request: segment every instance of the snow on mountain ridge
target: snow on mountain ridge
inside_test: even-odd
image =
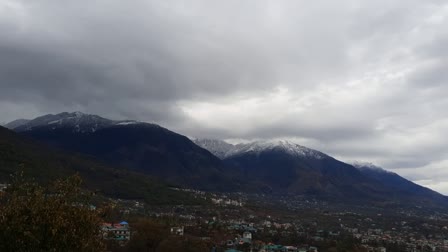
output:
[[[319,159],[326,157],[326,155],[318,151],[314,150],[308,148],[292,142],[285,140],[269,140],[265,141],[258,141],[247,144],[242,144],[234,146],[237,147],[228,153],[226,157],[229,157],[251,152],[260,153],[269,150],[281,150],[289,154],[294,156],[305,157],[311,157]]]
[[[251,142],[246,144],[238,144],[234,145],[221,140],[207,139],[195,139],[194,142],[198,145],[208,150],[216,156],[223,159],[239,155],[246,153],[255,153],[259,154],[265,151],[280,150],[285,152],[291,155],[301,157],[311,157],[319,159],[326,157],[326,155],[318,151],[314,150],[308,148],[294,143],[286,140],[267,140]]]
[[[209,151],[213,154],[221,159],[225,158],[227,153],[236,147],[234,145],[221,140],[211,139],[204,139],[196,138],[191,140],[199,146]]]
[[[95,115],[87,114],[80,112],[64,112],[57,114],[50,114],[38,117],[32,120],[30,120],[11,129],[18,131],[26,131],[42,127],[50,127],[51,129],[70,128],[75,132],[85,133],[97,131],[99,129],[116,125],[126,125],[139,123],[136,121],[126,120],[116,121],[108,119]]]
[[[131,125],[141,123],[141,122],[129,120],[130,121],[120,121],[115,124],[116,125]]]
[[[376,171],[380,172],[389,173],[394,173],[389,171],[388,171],[372,163],[368,162],[365,162],[355,161],[351,163],[351,165],[358,169],[367,169]]]

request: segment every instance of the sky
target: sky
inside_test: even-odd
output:
[[[299,144],[320,150],[345,161],[362,161],[374,163],[442,193],[448,193],[448,114],[448,2],[441,0],[370,0],[313,1],[291,0],[204,1],[96,0],[61,1],[57,0],[0,0],[0,123],[20,118],[33,118],[40,115],[65,111],[80,111],[113,119],[133,119],[157,123],[187,136],[242,141],[261,139],[289,139]]]

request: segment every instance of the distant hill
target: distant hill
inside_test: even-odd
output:
[[[174,204],[194,202],[188,194],[172,190],[166,185],[144,175],[109,166],[83,155],[63,151],[47,147],[43,145],[19,135],[14,132],[0,126],[0,182],[8,182],[11,174],[19,170],[23,170],[26,176],[30,176],[41,182],[44,182],[73,175],[79,173],[83,179],[85,187],[91,190],[110,197],[129,199],[141,199],[154,204]]]
[[[36,118],[14,129],[22,135],[59,148],[92,156],[109,164],[124,167],[130,170],[154,176],[173,184],[193,188],[209,190],[233,190],[238,189],[237,183],[226,174],[222,161],[206,150],[198,146],[186,137],[154,124],[131,121],[114,121],[97,116],[77,112],[73,113],[62,113],[55,115],[48,115]]]

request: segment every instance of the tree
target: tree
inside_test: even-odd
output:
[[[78,174],[63,180],[57,180],[47,186],[43,187],[32,181],[24,179],[22,174],[13,177],[13,181],[5,193],[0,199],[0,245],[0,251],[104,251],[99,225],[101,220],[98,216],[98,211],[90,208],[88,193],[84,192],[80,189],[81,179]]]
[[[169,226],[160,222],[160,221],[145,218],[143,219],[139,219],[133,222],[133,229],[134,231],[130,241],[123,250],[128,251],[166,252],[173,252],[177,251],[190,252],[209,252],[212,246],[209,242],[198,239],[188,238],[187,237],[170,234]]]
[[[149,219],[140,219],[133,224],[133,230],[135,231],[132,236],[130,241],[127,246],[129,251],[155,251],[159,245],[165,238],[169,236],[169,228],[165,225],[159,223]]]
[[[179,251],[188,252],[208,252],[211,250],[211,246],[209,246],[206,242],[199,240],[187,239],[183,239],[179,237],[168,237],[168,238],[162,241],[159,246],[157,250],[157,252],[175,252]]]

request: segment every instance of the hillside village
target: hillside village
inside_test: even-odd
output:
[[[334,246],[350,246],[360,251],[376,252],[397,251],[419,252],[434,251],[448,251],[448,215],[434,212],[423,219],[417,211],[399,210],[395,215],[377,213],[377,209],[344,209],[342,205],[332,209],[327,203],[314,200],[303,201],[298,207],[284,204],[271,209],[253,205],[252,196],[239,193],[235,194],[229,194],[207,193],[195,190],[188,190],[192,194],[205,199],[209,199],[212,204],[207,206],[194,206],[180,205],[167,208],[161,207],[151,207],[139,202],[120,201],[119,205],[128,205],[122,209],[123,216],[144,213],[151,218],[158,220],[170,220],[173,224],[166,228],[171,234],[182,239],[195,239],[205,241],[216,251],[296,251],[304,252],[327,251]],[[291,206],[293,210],[287,210]]]

